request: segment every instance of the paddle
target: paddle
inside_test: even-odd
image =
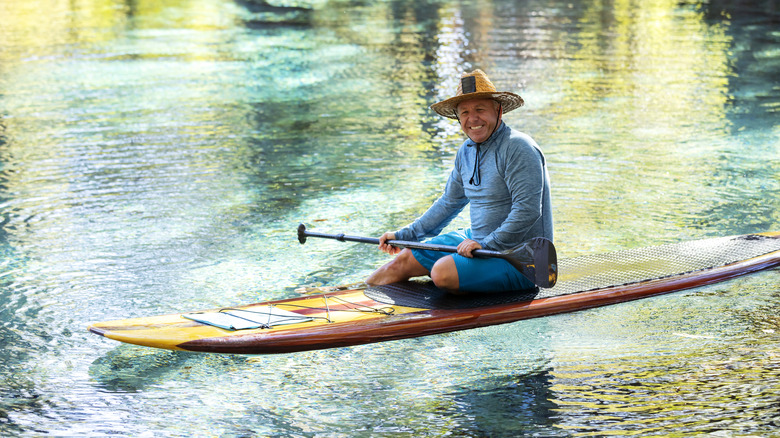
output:
[[[500,258],[506,260],[523,275],[539,287],[550,288],[555,285],[557,278],[557,257],[555,248],[552,242],[544,238],[533,238],[512,249],[501,251],[497,251],[482,249],[475,250],[471,253],[476,257],[485,258]],[[298,228],[298,239],[301,244],[305,243],[308,237],[326,238],[335,240],[379,245],[379,239],[366,237],[350,236],[343,234],[329,234],[307,231],[304,224],[300,224]],[[389,240],[388,244],[399,247],[457,253],[457,247],[453,246],[424,243],[411,241]],[[542,269],[536,269],[537,265]]]

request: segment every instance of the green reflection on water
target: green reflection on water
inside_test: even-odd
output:
[[[240,358],[160,352],[113,344],[82,332],[86,322],[248,302],[292,295],[295,286],[357,282],[387,258],[372,247],[331,242],[296,243],[294,229],[301,220],[327,231],[372,235],[400,227],[423,211],[440,192],[460,138],[456,124],[436,117],[425,107],[453,94],[460,71],[483,67],[499,87],[520,92],[528,104],[505,119],[535,137],[546,153],[552,174],[559,254],[567,256],[702,237],[778,229],[778,148],[778,40],[766,2],[754,2],[748,12],[732,9],[730,2],[616,1],[341,2],[113,1],[42,2],[13,0],[0,3],[0,250],[5,257],[0,267],[0,432],[28,431],[179,435],[375,435],[440,436],[450,434],[505,436],[520,430],[550,435],[699,433],[717,430],[757,434],[773,430],[777,412],[768,401],[778,386],[776,272],[683,294],[576,314],[423,339],[278,357]]]

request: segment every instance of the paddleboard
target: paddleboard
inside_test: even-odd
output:
[[[344,290],[320,290],[306,296],[220,309],[101,322],[88,326],[90,332],[118,341],[156,348],[202,352],[246,354],[273,354],[342,347],[438,334],[593,308],[696,287],[723,281],[780,265],[780,232],[774,232],[698,240],[559,260],[557,284],[552,288],[492,294],[472,294],[460,296],[445,293],[428,282],[410,282],[374,287],[357,287]]]

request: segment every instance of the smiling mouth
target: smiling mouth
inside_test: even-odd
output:
[[[477,130],[481,129],[486,125],[480,125],[478,126],[473,126],[469,128],[472,130]]]

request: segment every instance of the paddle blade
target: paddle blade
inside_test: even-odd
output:
[[[547,239],[539,237],[530,240],[513,249],[506,251],[504,259],[508,261],[527,278],[532,281],[538,286],[544,288],[550,288],[554,286],[557,280],[557,254],[553,243]]]

